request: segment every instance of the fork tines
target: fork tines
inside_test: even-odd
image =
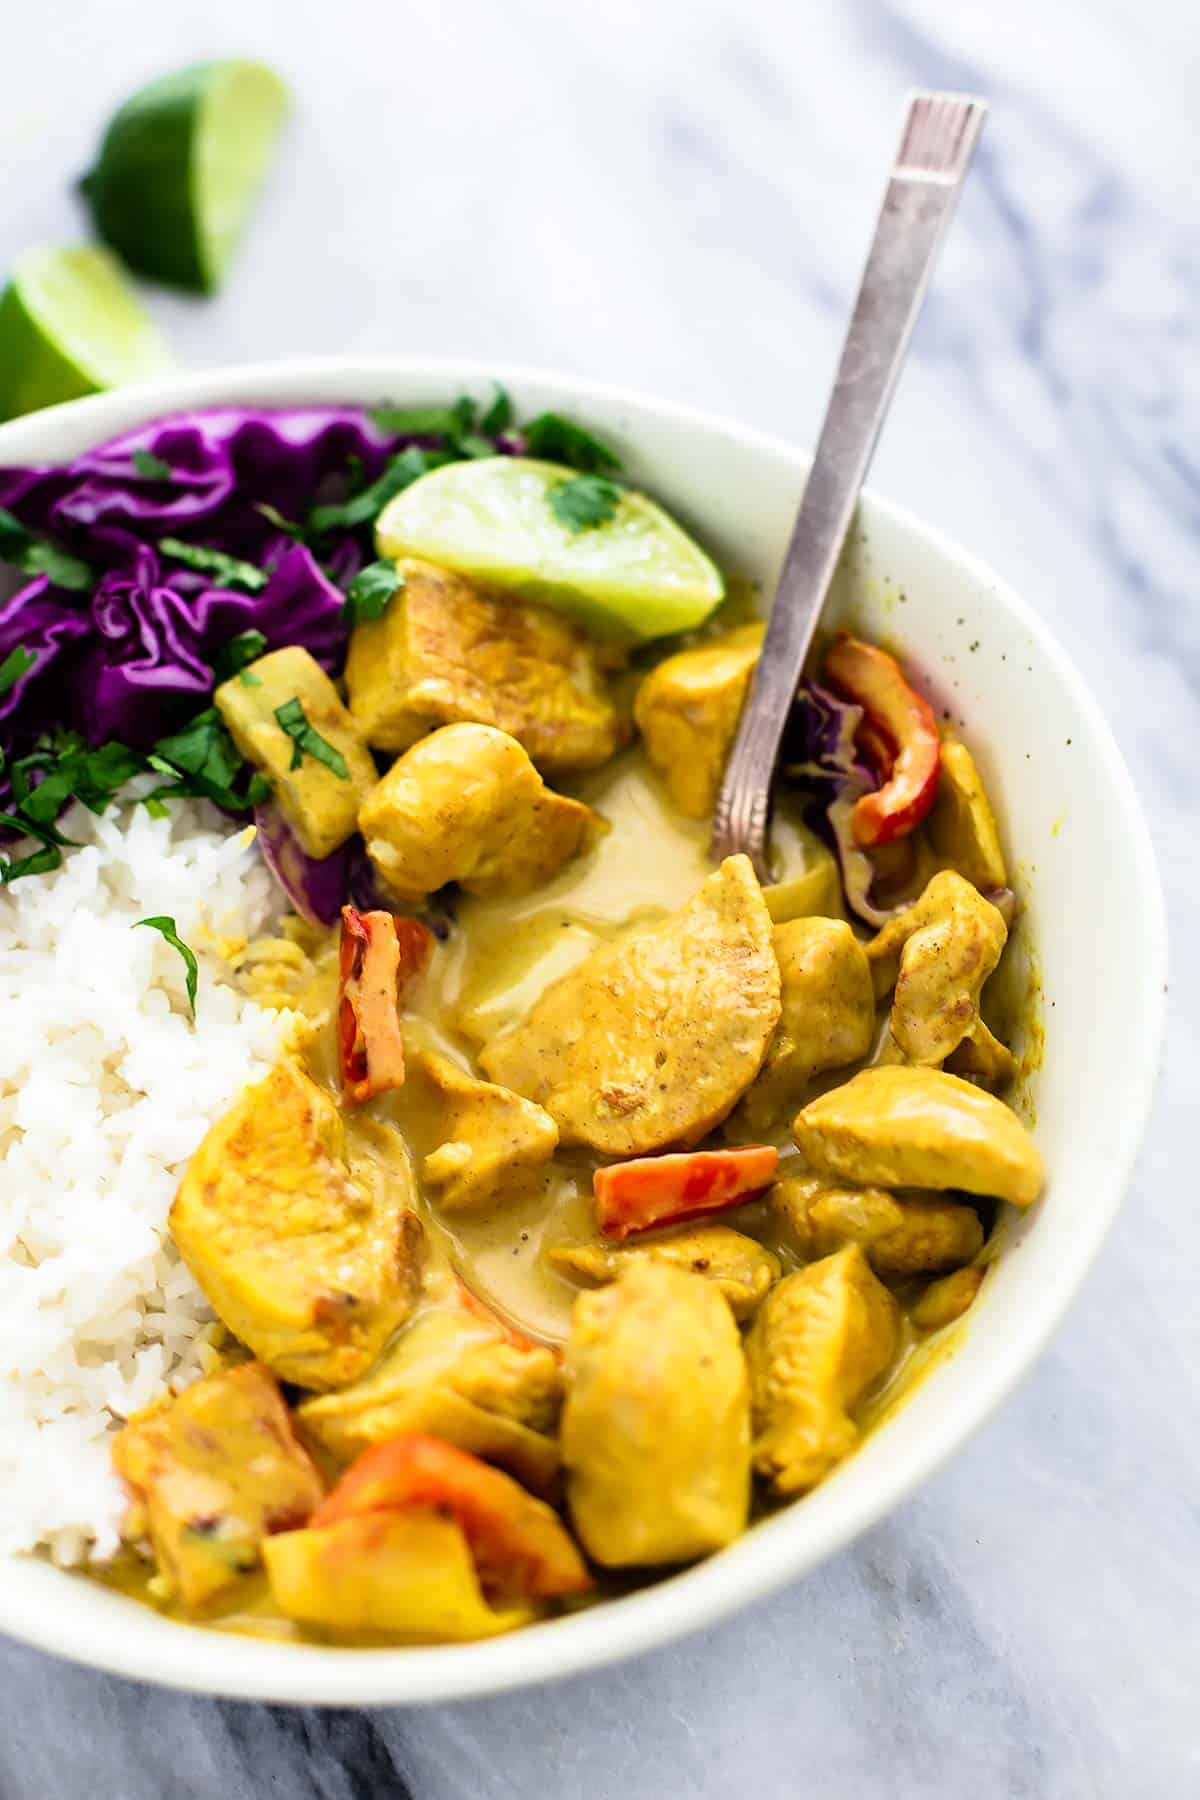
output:
[[[967,166],[987,112],[987,103],[977,97],[919,91],[910,97],[909,109],[895,167],[898,175],[953,182],[960,178]]]

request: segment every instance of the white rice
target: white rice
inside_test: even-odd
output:
[[[114,1552],[125,1501],[110,1465],[110,1438],[125,1417],[165,1389],[193,1378],[213,1359],[214,1316],[173,1247],[165,1221],[182,1169],[202,1138],[247,1082],[266,1072],[290,1029],[290,1016],[264,1009],[241,995],[215,939],[245,941],[269,923],[273,887],[245,832],[236,833],[208,806],[188,803],[159,820],[128,803],[98,819],[76,806],[62,824],[84,847],[68,851],[58,872],[19,881],[0,895],[0,1551],[45,1547],[63,1564]],[[171,914],[200,963],[196,1020],[189,1018],[182,958],[151,929],[132,929],[137,919]]]

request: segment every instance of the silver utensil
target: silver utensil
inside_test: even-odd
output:
[[[740,851],[749,854],[762,881],[768,881],[767,842],[771,783],[782,736],[819,618],[945,232],[950,221],[988,108],[975,97],[919,92],[911,97],[899,150],[891,173],[806,486],[784,562],[761,655],[743,711],[715,809],[712,854],[717,860]]]

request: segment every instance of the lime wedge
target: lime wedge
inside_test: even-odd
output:
[[[151,378],[170,366],[170,357],[159,333],[131,291],[114,256],[92,247],[40,247],[23,254],[0,297],[0,419],[7,419],[100,390]]]
[[[279,78],[263,65],[242,61],[223,61],[194,66],[149,84],[123,105],[108,127],[96,167],[81,184],[91,206],[99,234],[123,256],[132,269],[169,284],[208,294],[220,285],[266,171],[288,105],[287,90]]]
[[[642,494],[621,489],[610,517],[588,529],[570,530],[550,503],[555,490],[578,478],[560,465],[518,457],[498,457],[451,464],[419,478],[390,502],[377,521],[376,536],[382,556],[413,555],[574,615],[600,636],[647,639],[695,628],[723,598],[723,579],[713,562],[664,510]]]

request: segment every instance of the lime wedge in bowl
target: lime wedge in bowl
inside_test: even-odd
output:
[[[94,247],[42,247],[31,249],[21,257],[0,296],[0,419],[7,419],[98,391],[151,378],[170,368],[171,360],[160,334],[131,291],[114,256]]]
[[[422,476],[390,501],[377,522],[376,537],[381,556],[416,556],[472,577],[492,587],[545,603],[573,615],[601,636],[648,639],[691,629],[707,618],[724,596],[724,582],[715,564],[666,512],[643,494],[601,483],[611,497],[596,523],[572,528],[563,490],[598,480],[555,464],[519,457],[502,456],[450,464]]]
[[[109,124],[95,169],[81,182],[99,233],[136,271],[168,284],[207,294],[219,288],[265,174],[289,102],[283,82],[266,66],[246,61],[221,61],[194,66],[152,82],[124,104]]]

